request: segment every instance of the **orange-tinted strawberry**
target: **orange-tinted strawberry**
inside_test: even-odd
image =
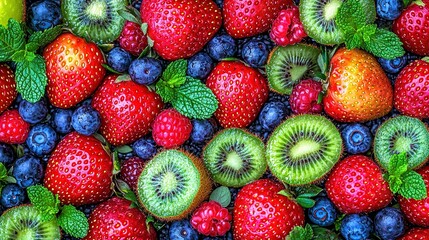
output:
[[[15,76],[13,72],[8,65],[4,64],[0,64],[0,93],[1,91],[0,98],[0,114],[8,108],[12,103],[17,96],[16,85],[15,80]]]
[[[20,144],[24,143],[28,136],[30,129],[30,124],[24,121],[20,115],[17,109],[12,110],[7,110],[0,115],[0,142],[11,144]]]

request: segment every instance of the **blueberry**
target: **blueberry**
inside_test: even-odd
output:
[[[54,1],[50,0],[41,0],[31,4],[28,10],[29,25],[32,30],[37,31],[42,31],[49,28],[53,27],[61,23],[61,11],[60,4]]]
[[[142,0],[136,0],[132,1],[132,6],[139,11],[140,11],[141,6],[142,2]]]
[[[108,53],[107,58],[107,62],[110,67],[114,70],[121,73],[127,71],[132,61],[132,57],[130,53],[119,47],[115,47]]]
[[[73,114],[73,110],[67,109],[62,109],[58,108],[53,111],[52,121],[52,125],[57,132],[61,134],[65,134],[70,133],[73,129],[71,123],[72,116]]]
[[[343,139],[345,151],[351,154],[355,154],[364,153],[370,149],[372,141],[372,136],[369,128],[364,125],[357,123],[349,124],[345,126],[341,132],[341,135]]]
[[[326,197],[319,197],[321,198],[317,198],[315,204],[312,208],[308,209],[308,216],[309,218],[313,223],[323,227],[329,226],[333,225],[336,219],[337,213],[335,208],[332,202]]]
[[[136,155],[144,160],[147,160],[154,156],[156,154],[157,150],[155,141],[153,139],[149,137],[145,137],[138,139],[132,146],[133,150]]]
[[[242,48],[241,55],[244,61],[252,67],[258,68],[263,66],[266,62],[268,58],[269,53],[269,49],[263,41],[253,39],[248,41],[244,44]]]
[[[220,35],[216,35],[213,39],[211,39],[207,45],[207,50],[210,56],[214,59],[218,61],[222,60],[221,59],[234,56],[237,50],[237,46],[234,39],[229,35],[227,34],[218,34]]]
[[[163,69],[160,61],[154,58],[149,57],[145,57],[143,58],[137,59],[133,61],[132,62],[128,69],[130,76],[132,80],[139,84],[145,85],[149,85],[153,83],[157,80],[158,80],[162,73]]]
[[[405,223],[404,218],[400,210],[390,207],[386,207],[377,213],[374,220],[375,230],[377,234],[382,240],[386,240],[395,239],[404,234],[405,230]]]
[[[387,20],[394,20],[399,17],[404,6],[403,0],[377,0],[376,3],[376,11],[378,16]]]
[[[74,129],[79,133],[88,136],[94,134],[99,128],[101,124],[101,120],[100,115],[97,110],[96,110],[92,107],[89,105],[83,105],[75,110],[72,116],[71,124],[73,128]]]
[[[43,167],[39,159],[33,156],[29,155],[25,155],[20,158],[14,163],[12,175],[16,179],[17,183],[20,187],[25,188],[36,184],[40,182],[43,176]]]
[[[287,110],[286,105],[281,102],[270,102],[266,104],[265,104],[260,112],[258,120],[261,125],[265,130],[270,131],[280,124],[281,121],[285,118],[288,113]]]
[[[4,165],[8,165],[12,163],[14,160],[14,153],[13,148],[9,145],[4,143],[0,143],[0,163],[3,163]]]
[[[403,56],[392,59],[391,60],[382,58],[378,58],[378,61],[383,69],[384,71],[385,69],[386,73],[396,74],[400,72],[408,63],[408,59],[407,55],[403,55]]]
[[[198,143],[202,143],[212,138],[214,131],[213,125],[207,120],[201,120],[196,119],[192,120],[192,130],[190,138],[192,142]]]
[[[19,186],[16,184],[7,184],[1,191],[1,197],[0,202],[4,207],[9,208],[20,205],[24,202],[26,196],[25,193],[24,189]]]
[[[55,147],[57,138],[57,134],[53,128],[50,125],[46,124],[38,124],[31,128],[26,143],[31,152],[38,156],[42,156],[46,154],[49,154]]]
[[[206,79],[214,67],[214,63],[211,57],[205,52],[199,52],[191,57],[188,61],[187,75],[191,76],[191,77],[199,79]]]
[[[34,103],[29,102],[25,100],[22,100],[19,105],[19,113],[23,120],[31,124],[34,124],[40,122],[45,119],[49,111],[47,105],[46,101],[43,97],[42,99]]]
[[[369,217],[365,215],[355,214],[351,214],[344,217],[341,223],[340,231],[341,235],[346,239],[344,240],[361,240],[368,239],[372,231],[373,225],[372,221]]]
[[[222,9],[223,9],[224,1],[225,0],[214,0],[214,1],[219,8]]]
[[[169,232],[170,239],[179,240],[197,240],[198,238],[198,233],[192,227],[189,221],[190,220],[179,220],[181,221],[176,221],[171,224]]]

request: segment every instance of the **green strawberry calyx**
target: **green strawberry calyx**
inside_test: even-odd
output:
[[[318,194],[322,192],[323,189],[315,185],[303,185],[305,186],[296,187],[292,190],[293,189],[284,189],[278,192],[278,194],[282,195],[294,200],[301,206],[304,208],[310,208],[314,206],[315,205],[315,201],[313,198],[317,196]]]
[[[305,227],[299,226],[295,226],[285,239],[288,240],[304,240],[313,239],[313,230],[311,226],[312,225],[306,224]]]

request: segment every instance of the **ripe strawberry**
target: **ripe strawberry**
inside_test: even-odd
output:
[[[121,178],[124,181],[129,185],[132,190],[136,191],[138,179],[143,169],[144,165],[144,161],[138,157],[134,157],[127,160],[122,164],[120,172]]]
[[[157,145],[161,146],[165,148],[171,148],[176,147],[183,144],[187,140],[189,139],[192,129],[192,124],[190,120],[186,117],[181,114],[175,109],[165,109],[156,117],[153,123],[152,128],[152,134],[153,138]]]
[[[0,64],[0,87],[1,91],[0,100],[0,114],[8,108],[12,103],[17,96],[16,86],[14,73],[13,72],[7,64]]]
[[[291,110],[296,114],[311,113],[321,113],[323,108],[321,103],[318,103],[319,94],[321,93],[322,87],[321,83],[310,79],[302,81],[293,88],[289,101],[291,106]]]
[[[415,227],[410,230],[404,235],[400,238],[398,239],[401,240],[428,240],[429,238],[429,229],[423,228],[417,228]]]
[[[269,30],[273,22],[282,10],[293,4],[293,0],[224,0],[223,14],[225,30],[234,38],[243,38],[253,36]]]
[[[46,71],[48,79],[47,91],[50,102],[55,106],[61,108],[69,108],[86,99],[98,86],[102,81],[105,74],[105,70],[102,64],[105,63],[103,54],[98,48],[96,44],[88,42],[84,39],[76,36],[70,33],[64,33],[59,36],[44,49],[43,55],[46,61]]]
[[[429,55],[429,1],[415,1],[408,6],[394,22],[392,28],[393,32],[397,34],[403,44],[404,48],[409,51],[416,54],[426,56],[424,55]]]
[[[131,201],[117,197],[113,197],[97,206],[91,214],[89,218],[89,228],[88,235],[83,240],[115,239],[150,240],[156,240],[157,238],[156,232],[154,228],[151,224],[146,224],[146,216],[137,208],[131,206]]]
[[[151,125],[156,116],[163,109],[163,104],[159,95],[149,89],[144,85],[137,84],[129,78],[125,79],[118,79],[118,75],[109,75],[94,95],[92,105],[100,114],[101,118],[101,124],[100,131],[110,144],[119,146],[130,143],[142,137],[148,133]]]
[[[154,42],[154,50],[163,58],[169,60],[175,60],[189,57],[201,50],[204,46],[215,34],[219,29],[222,23],[222,18],[220,10],[212,0],[146,0],[142,2],[140,11],[143,22],[148,24],[148,35]]]
[[[325,184],[327,195],[338,209],[343,213],[349,214],[356,213],[366,213],[378,210],[388,205],[391,201],[393,197],[388,184],[383,178],[383,173],[379,166],[371,159],[363,155],[352,155],[344,159],[334,167]]]
[[[127,21],[126,22],[120,36],[119,36],[118,40],[120,47],[134,55],[137,56],[146,48],[148,44],[147,37],[144,35],[142,30],[138,24],[133,22]]]
[[[195,211],[192,216],[190,221],[193,228],[194,228],[200,233],[204,235],[213,237],[226,235],[225,234],[229,231],[231,227],[232,216],[231,215],[226,208],[222,207],[218,202],[214,201],[209,201],[201,204]]]
[[[213,69],[206,82],[207,87],[211,89],[219,102],[219,106],[214,115],[224,128],[233,127],[241,128],[249,125],[257,116],[262,106],[268,97],[269,90],[267,82],[264,76],[255,69],[245,65],[244,63],[237,61],[222,61]]]
[[[0,142],[11,144],[20,144],[24,143],[28,136],[30,129],[30,124],[24,121],[20,115],[17,109],[12,110],[7,110],[0,115]]]
[[[393,89],[388,78],[375,58],[370,54],[362,50],[357,49],[349,50],[342,48],[336,52],[330,62],[331,68],[328,79],[329,83],[326,95],[323,102],[325,111],[328,115],[338,121],[345,122],[362,122],[372,120],[384,116],[392,109],[393,101]]]
[[[241,240],[268,239],[274,240],[277,239],[284,239],[295,226],[303,226],[305,221],[304,210],[294,201],[285,196],[278,194],[284,187],[283,185],[268,179],[261,179],[253,182],[243,187],[239,192],[235,201],[233,214],[234,222],[233,233],[234,239]]]
[[[405,67],[400,73],[397,78],[395,82],[394,97],[394,106],[402,113],[406,115],[418,118],[428,118],[429,116],[429,64],[428,60],[415,60]]]
[[[299,8],[296,6],[292,6],[288,8],[283,10],[282,10],[274,21],[271,28],[270,33],[270,37],[277,45],[282,46],[290,45],[298,43],[304,38],[308,36],[307,35],[301,22],[299,16]]]
[[[64,137],[57,146],[49,159],[44,180],[44,184],[49,190],[58,195],[62,204],[68,204],[79,205],[96,203],[105,200],[111,195],[111,191],[113,164],[109,154],[106,151],[101,142],[92,136],[87,136],[72,132]]]

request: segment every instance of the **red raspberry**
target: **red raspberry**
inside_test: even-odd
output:
[[[30,128],[30,124],[24,121],[19,114],[18,110],[7,110],[0,115],[0,142],[11,144],[19,144],[24,143],[28,136]]]
[[[174,109],[166,109],[161,112],[155,119],[153,123],[152,130],[152,135],[154,140],[157,145],[167,148],[171,148],[176,147],[183,144],[187,140],[189,139],[192,129],[192,123],[188,118],[184,116]]]
[[[122,31],[121,34],[118,39],[120,47],[134,55],[137,56],[147,47],[148,43],[147,38],[144,34],[140,27],[137,23],[126,21],[126,22]]]
[[[323,109],[321,103],[317,103],[319,95],[322,90],[322,83],[309,79],[301,81],[298,85],[296,85],[293,89],[289,99],[292,111],[296,114],[307,113],[320,113]]]
[[[122,166],[120,171],[121,179],[127,183],[131,188],[134,191],[136,191],[138,179],[143,169],[144,165],[144,161],[136,156],[125,161]]]
[[[200,233],[204,235],[213,237],[226,235],[225,234],[230,230],[231,226],[232,216],[227,209],[221,206],[218,202],[214,201],[210,201],[202,204],[194,212],[190,221],[193,228],[197,230]]]
[[[305,37],[308,37],[301,22],[299,18],[299,8],[296,6],[292,6],[288,8],[281,11],[278,16],[273,23],[270,33],[271,38],[277,45],[282,46],[290,45],[298,43]]]

